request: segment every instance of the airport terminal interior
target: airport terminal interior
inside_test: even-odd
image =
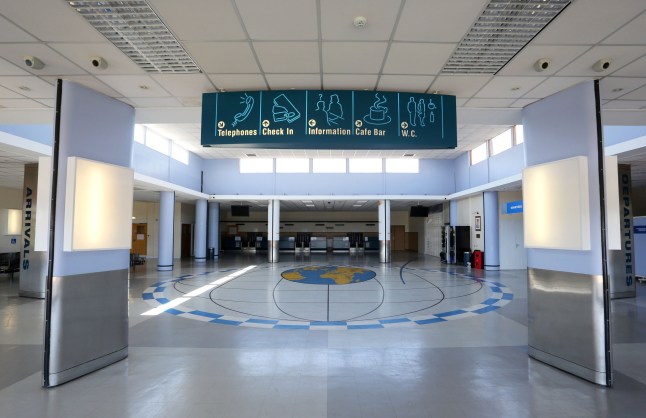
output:
[[[434,417],[642,417],[646,408],[646,3],[642,0],[158,0],[102,1],[25,0],[0,3],[0,417]]]

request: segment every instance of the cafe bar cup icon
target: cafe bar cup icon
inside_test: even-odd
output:
[[[293,104],[284,94],[279,94],[273,101],[272,113],[274,122],[278,122],[287,121],[289,124],[296,120],[300,117],[300,113]]]

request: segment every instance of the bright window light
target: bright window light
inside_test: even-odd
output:
[[[382,159],[374,158],[350,158],[349,161],[349,173],[379,173],[383,172],[383,164]]]
[[[170,155],[170,141],[164,137],[146,128],[146,136],[145,145],[161,153],[166,155]]]
[[[139,143],[144,144],[145,142],[146,127],[143,125],[136,124],[134,130],[134,141]]]
[[[403,158],[386,158],[386,173],[419,173],[419,159]]]
[[[187,165],[189,164],[189,153],[187,150],[180,146],[175,143],[172,143],[171,146],[172,146],[171,151],[171,157],[174,159]]]
[[[273,159],[269,158],[242,158],[239,160],[240,164],[240,173],[273,173]]]
[[[491,139],[491,147],[492,155],[496,155],[512,147],[512,130],[510,129]]]
[[[346,159],[338,158],[313,158],[313,173],[346,173]]]
[[[515,145],[520,144],[524,142],[524,138],[523,125],[517,125],[514,127],[515,131]]]
[[[488,155],[487,150],[487,144],[486,142],[471,150],[471,165],[474,165],[487,159]]]
[[[310,170],[309,158],[276,158],[276,173],[308,173]]]

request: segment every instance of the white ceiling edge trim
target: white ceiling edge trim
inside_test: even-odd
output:
[[[522,181],[522,173],[514,175],[492,182],[451,194],[447,196],[447,199],[450,200],[458,199],[471,196],[486,191],[491,191],[497,188],[504,186],[510,185],[514,183]]]
[[[26,152],[38,155],[39,156],[52,156],[52,147],[47,145],[18,136],[1,131],[0,132],[0,144],[14,148],[22,152]]]
[[[637,126],[646,125],[646,109],[638,110],[614,109],[602,109],[602,121],[603,125],[617,125],[622,126],[626,125],[630,126],[634,125]]]
[[[0,110],[0,124],[11,124],[15,125],[34,124],[48,124],[53,125],[55,121],[55,110],[52,108],[24,109],[14,109],[4,108]]]
[[[366,200],[370,201],[381,200],[407,200],[432,201],[447,200],[447,195],[209,195],[209,201],[219,202],[240,201],[247,201],[251,200],[256,201],[281,200],[286,201],[349,201]]]
[[[640,149],[646,148],[646,136],[642,136],[637,138],[636,138],[613,145],[605,147],[605,156],[613,156],[632,151]]]
[[[457,107],[457,124],[499,125],[517,125],[522,124],[522,108],[471,108]]]
[[[192,124],[201,123],[202,113],[202,107],[170,107],[168,108],[135,108],[135,123],[140,124],[178,124],[185,123]]]
[[[143,183],[145,185],[154,187],[155,191],[173,191],[178,193],[185,197],[200,199],[205,199],[209,198],[209,195],[185,187],[161,180],[136,172],[134,174],[135,185]]]

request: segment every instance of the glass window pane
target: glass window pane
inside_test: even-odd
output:
[[[142,125],[136,124],[134,130],[134,141],[143,144],[145,143],[145,134],[146,129],[144,125]]]
[[[419,159],[403,158],[390,158],[386,160],[386,173],[419,173]]]
[[[349,173],[379,173],[383,172],[383,164],[382,159],[376,158],[350,158],[349,161]]]
[[[166,155],[170,155],[169,145],[169,141],[165,138],[160,135],[149,129],[146,129],[146,139],[145,141],[147,146],[153,149]]]
[[[276,173],[307,173],[310,171],[309,162],[309,158],[276,158]]]
[[[515,128],[515,144],[519,144],[524,142],[524,138],[523,125],[516,125]]]
[[[239,160],[240,162],[240,173],[273,173],[273,159],[269,158],[243,158]]]
[[[478,163],[487,159],[487,143],[485,142],[471,151],[471,164],[473,165]]]
[[[338,158],[313,158],[313,173],[346,173],[346,159]]]
[[[492,151],[492,155],[496,155],[512,147],[512,130],[510,129],[491,139]]]
[[[171,147],[172,145],[171,152],[171,157],[176,160],[181,162],[187,165],[189,164],[189,152],[182,147],[172,142]]]

